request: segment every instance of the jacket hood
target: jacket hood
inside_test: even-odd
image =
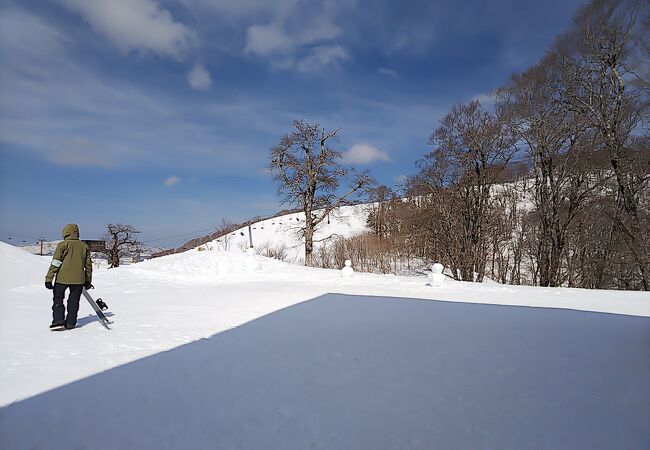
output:
[[[79,229],[77,224],[66,224],[62,231],[62,236],[64,240],[77,239],[79,238]]]

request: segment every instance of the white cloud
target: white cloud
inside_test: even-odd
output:
[[[395,70],[383,67],[382,67],[378,69],[378,73],[381,75],[390,76],[388,77],[398,78],[399,76],[397,72]]]
[[[181,169],[214,173],[247,173],[265,165],[265,152],[259,152],[284,133],[293,118],[306,114],[294,100],[280,106],[275,92],[238,96],[218,102],[197,102],[195,96],[187,96],[183,90],[166,89],[151,85],[146,77],[131,81],[95,70],[80,57],[74,40],[54,23],[21,10],[9,10],[0,15],[0,53],[5,64],[0,64],[0,79],[5,89],[0,89],[0,143],[7,149],[59,164],[80,164],[118,169],[143,167],[166,171],[158,182],[162,185],[165,178]],[[343,98],[347,107],[341,111],[325,110],[312,120],[323,123],[345,124],[346,134],[353,138],[352,143],[363,143],[368,135],[385,148],[403,148],[405,135],[417,135],[437,117],[442,117],[447,111],[446,106],[436,110],[427,103],[399,102],[382,102],[347,93]],[[182,76],[192,67],[188,65]],[[184,178],[179,186],[189,181]]]
[[[179,177],[175,176],[171,176],[164,180],[164,186],[169,187],[170,187],[180,182],[181,180]]]
[[[185,4],[191,9],[197,9],[203,12],[210,13],[214,13],[231,17],[242,17],[253,14],[267,13],[272,13],[278,16],[285,16],[294,10],[299,0],[180,0],[180,2]]]
[[[355,144],[347,151],[342,154],[342,161],[347,164],[367,164],[376,161],[390,161],[390,158],[387,152],[381,150],[369,144]]]
[[[203,91],[208,90],[212,84],[212,80],[209,72],[201,65],[197,64],[190,71],[187,76],[187,80],[189,84],[193,89]]]
[[[172,174],[179,167],[225,173],[255,169],[265,165],[265,154],[258,149],[268,144],[269,136],[278,137],[296,116],[295,112],[279,109],[273,96],[240,97],[217,104],[200,102],[178,90],[156,89],[150,86],[147,79],[132,83],[94,70],[79,58],[75,41],[53,23],[23,10],[10,8],[0,11],[0,54],[4,63],[0,66],[0,144],[10,152],[22,152],[56,164],[117,169],[143,167],[171,168]],[[241,135],[243,128],[249,138],[242,140]],[[211,118],[207,122],[196,117]],[[173,127],[164,126],[173,122]]]
[[[495,98],[493,94],[480,94],[475,96],[472,100],[475,101],[479,101],[481,105],[482,106],[488,108],[489,108],[494,105],[495,101]]]
[[[387,55],[408,53],[413,54],[420,54],[429,49],[432,42],[436,39],[436,35],[440,30],[430,24],[419,24],[409,21],[408,26],[392,34],[392,38],[391,42],[387,43],[386,50]],[[430,3],[435,5],[435,2]]]
[[[297,35],[298,42],[301,44],[309,44],[327,41],[334,39],[340,35],[342,31],[330,18],[325,15],[321,15],[316,20]]]
[[[104,36],[124,52],[137,51],[149,51],[164,56],[170,56],[180,59],[191,45],[193,40],[193,32],[185,25],[175,21],[170,12],[162,7],[154,0],[121,0],[99,1],[77,0],[61,0],[64,5],[84,18],[96,32]]]
[[[325,16],[321,16],[308,26],[295,32],[289,32],[286,26],[281,22],[276,21],[266,24],[258,24],[250,26],[247,30],[247,38],[244,53],[249,54],[254,54],[260,56],[270,56],[278,54],[289,54],[294,52],[300,48],[308,45],[331,40],[337,37],[341,32],[340,28]]]
[[[322,46],[314,47],[310,55],[303,59],[298,64],[298,70],[302,72],[313,72],[318,71],[325,67],[337,64],[340,61],[352,59],[351,57],[345,48],[339,45],[335,45],[333,46]]]
[[[342,46],[330,43],[342,33],[341,28],[333,22],[333,7],[320,12],[316,15],[306,16],[296,20],[295,8],[275,12],[273,20],[266,24],[256,24],[248,27],[246,34],[246,43],[243,53],[260,57],[267,58],[274,69],[285,70],[295,69],[305,72],[314,71],[338,61],[351,58],[348,53]],[[282,2],[283,6],[288,6],[291,2]]]
[[[270,23],[266,25],[253,25],[247,29],[247,42],[244,51],[245,53],[254,54],[261,56],[267,56],[276,53],[284,53],[292,51],[296,47],[297,43],[288,36],[282,26],[276,23]]]

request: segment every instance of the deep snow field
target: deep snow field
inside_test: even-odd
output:
[[[62,448],[49,433],[69,426],[68,415],[80,418],[70,448],[320,448],[477,448],[488,442],[487,448],[564,448],[556,442],[574,442],[570,448],[605,448],[603,421],[611,417],[607,414],[581,426],[600,428],[590,445],[569,433],[564,441],[516,433],[510,441],[503,439],[502,423],[490,428],[481,418],[460,416],[469,424],[452,437],[426,420],[455,417],[427,409],[427,398],[403,394],[408,403],[394,405],[403,417],[381,416],[374,422],[346,413],[347,401],[361,400],[351,393],[325,405],[332,391],[324,388],[313,400],[325,408],[324,417],[310,416],[308,403],[299,399],[287,406],[270,406],[302,391],[322,372],[326,380],[337,374],[336,385],[347,393],[366,373],[386,374],[387,378],[366,381],[380,393],[405,386],[401,378],[413,376],[412,386],[424,383],[446,367],[437,365],[407,368],[422,358],[381,342],[402,342],[409,349],[419,342],[463,342],[470,354],[482,346],[481,338],[469,337],[477,329],[490,341],[492,334],[479,315],[489,307],[474,304],[536,307],[490,309],[495,330],[507,343],[528,342],[514,353],[518,362],[533,350],[568,373],[569,379],[551,375],[544,391],[560,386],[583,385],[578,377],[600,376],[588,355],[620,372],[602,375],[609,386],[584,383],[586,403],[570,413],[587,414],[593,399],[617,404],[611,413],[627,423],[617,436],[630,436],[629,444],[650,443],[650,431],[640,432],[638,422],[648,424],[649,382],[637,379],[650,374],[650,297],[649,293],[504,286],[494,283],[473,284],[448,281],[441,287],[430,287],[426,278],[356,273],[352,278],[343,278],[340,271],[306,268],[235,251],[194,250],[115,269],[96,269],[91,294],[106,301],[112,330],[104,330],[82,297],[77,329],[51,333],[51,293],[42,285],[51,258],[34,256],[18,248],[0,242],[1,327],[0,334],[0,448]],[[359,355],[373,354],[374,330],[387,328],[394,317],[397,336],[376,335],[388,355],[401,354],[397,360],[379,358],[361,365],[354,378],[344,378],[346,368],[357,367]],[[586,352],[574,348],[586,360],[544,349],[545,322],[555,350],[571,346],[574,339],[592,347]],[[100,433],[112,436],[105,446],[93,444],[93,429],[82,430],[94,421],[106,423]],[[485,404],[475,408],[490,417],[489,406],[503,394],[487,387]],[[451,332],[464,321],[457,330],[465,330],[467,338],[428,336],[428,332]],[[462,384],[466,362],[449,362],[458,371],[452,378]],[[468,399],[465,394],[445,399],[449,411]],[[396,428],[394,441],[377,441],[389,425]],[[457,350],[435,347],[439,360],[452,357]],[[353,427],[356,419],[362,432],[332,432],[339,427]],[[266,367],[264,381],[250,378],[257,367]],[[582,318],[590,322],[576,338],[568,331],[580,326]],[[260,384],[231,390],[236,379]],[[184,415],[196,413],[201,419],[174,416],[175,403]],[[381,409],[395,400],[379,396],[386,401],[368,407]],[[30,426],[42,429],[30,438],[24,434]],[[517,362],[501,361],[499,367],[520,367]],[[501,380],[516,387],[522,380],[507,378]],[[368,411],[350,404],[351,411],[368,415]],[[301,347],[311,336],[319,336],[318,342]],[[208,404],[187,405],[184,391],[195,402]],[[292,369],[290,377],[272,364]],[[159,411],[162,418],[157,430],[158,417],[143,418]],[[527,338],[528,320],[536,338]],[[412,299],[430,300],[414,308]],[[195,384],[205,383],[206,398]],[[435,436],[440,437],[441,446],[430,445]],[[133,422],[142,421],[143,437]],[[141,398],[149,382],[154,390]],[[250,271],[251,257],[260,267]],[[337,339],[349,339],[348,350]],[[407,372],[394,373],[393,363]],[[585,364],[568,368],[574,359]],[[636,415],[631,421],[618,411]],[[403,415],[412,410],[414,422]],[[264,411],[265,415],[250,415],[251,411]],[[612,387],[637,391],[622,393]],[[609,394],[589,390],[610,389]],[[505,413],[495,405],[497,416]]]

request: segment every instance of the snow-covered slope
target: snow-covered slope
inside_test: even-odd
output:
[[[22,250],[22,249],[0,241],[0,284],[4,290],[24,290],[42,286],[52,257],[43,257],[35,256]]]
[[[268,245],[275,247],[285,247],[288,262],[302,263],[304,259],[304,244],[301,232],[305,219],[305,213],[298,212],[260,221],[251,225],[252,240],[254,248],[261,249]],[[315,247],[326,244],[329,238],[356,236],[367,230],[366,222],[369,210],[369,204],[343,206],[335,210],[318,227],[314,238]],[[204,248],[240,252],[249,245],[249,227],[243,227],[223,237],[202,246]]]

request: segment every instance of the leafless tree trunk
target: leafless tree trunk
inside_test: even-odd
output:
[[[634,158],[636,152],[630,151],[635,131],[640,127],[648,109],[647,92],[639,88],[635,54],[637,50],[638,34],[643,33],[648,19],[648,5],[642,1],[608,0],[597,0],[590,3],[580,11],[574,27],[556,46],[555,50],[562,63],[561,77],[563,86],[562,101],[573,111],[583,117],[587,124],[596,131],[609,156],[611,169],[618,188],[617,202],[622,214],[617,215],[619,226],[636,261],[645,291],[650,289],[650,266],[648,222],[640,203],[640,191],[647,181],[648,165],[643,171],[638,170],[640,162]],[[638,20],[640,14],[644,15],[643,20]]]
[[[217,227],[215,235],[220,236],[216,239],[218,243],[224,251],[229,251],[233,240],[232,232],[240,227],[239,224],[235,224],[234,222],[224,219],[222,219],[221,224]]]
[[[437,146],[421,163],[419,182],[427,186],[434,201],[433,206],[438,212],[434,216],[438,222],[433,225],[442,231],[447,242],[445,249],[455,278],[467,281],[482,281],[485,274],[488,246],[488,227],[492,224],[494,208],[491,190],[499,178],[515,150],[513,135],[499,118],[484,110],[476,100],[468,105],[456,105],[449,114],[442,119],[440,127],[431,135],[430,143]]]
[[[340,161],[340,153],[330,145],[337,135],[339,129],[328,132],[317,124],[312,125],[302,121],[294,121],[293,125],[295,130],[292,134],[284,136],[279,143],[270,149],[270,161],[269,168],[274,175],[279,187],[279,193],[284,196],[283,202],[299,207],[305,214],[305,223],[302,231],[305,241],[305,264],[309,266],[313,265],[313,245],[315,232],[319,224],[326,219],[331,211],[347,202],[354,195],[363,192],[372,182],[367,173],[356,174],[353,170],[343,167]],[[343,193],[339,192],[341,182],[351,177],[353,178],[348,190]]]
[[[536,263],[540,286],[559,286],[562,282],[561,272],[568,230],[577,214],[587,203],[591,193],[595,186],[588,182],[588,177],[584,170],[589,167],[588,159],[593,150],[593,143],[581,118],[569,110],[559,99],[562,90],[556,78],[558,70],[557,57],[551,53],[540,63],[521,74],[515,75],[507,86],[501,89],[497,107],[507,119],[519,141],[526,151],[534,179],[534,201],[538,227]]]
[[[109,224],[107,227],[107,232],[105,236],[105,249],[104,253],[107,257],[110,268],[120,267],[120,257],[125,255],[128,251],[130,249],[134,247],[140,248],[140,244],[136,236],[139,232],[132,225],[114,224]]]

